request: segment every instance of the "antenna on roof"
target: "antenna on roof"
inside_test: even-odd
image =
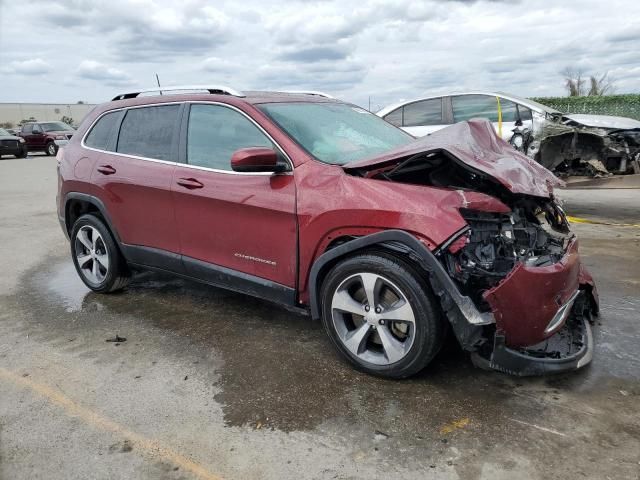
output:
[[[159,88],[160,89],[161,87],[161,86],[158,74],[156,73],[155,73],[157,84]],[[164,95],[163,94],[162,90],[160,90],[159,91],[160,95]]]

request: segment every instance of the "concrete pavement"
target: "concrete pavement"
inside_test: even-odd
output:
[[[319,325],[263,301],[158,274],[140,274],[125,293],[106,296],[90,293],[76,276],[55,213],[55,160],[51,158],[0,160],[0,479],[62,478],[211,479],[354,479],[365,478],[440,479],[583,478],[639,479],[640,468],[640,228],[579,224],[574,229],[580,237],[582,252],[597,281],[602,301],[602,314],[596,328],[596,353],[592,366],[576,373],[544,378],[520,379],[473,368],[467,357],[451,342],[421,375],[406,381],[386,381],[357,373],[337,357]],[[637,211],[640,192],[628,190],[614,206],[591,191],[572,190],[565,198],[568,213],[598,219],[629,220]],[[116,334],[127,339],[121,343],[106,342]]]

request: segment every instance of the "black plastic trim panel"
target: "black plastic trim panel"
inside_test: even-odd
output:
[[[272,281],[224,267],[163,250],[142,246],[121,244],[122,249],[129,263],[138,267],[164,271],[193,280],[249,295],[286,306],[295,306],[296,294],[295,289]]]
[[[80,200],[91,204],[96,207],[107,224],[114,237],[119,245],[121,242],[117,231],[114,227],[110,217],[104,204],[100,199],[94,196],[77,192],[70,192],[65,195],[64,212],[66,216],[67,205],[70,200]],[[66,230],[67,237],[72,227],[73,226],[68,224],[68,219],[64,218],[64,226]]]
[[[436,258],[416,237],[402,230],[387,230],[357,238],[333,248],[319,257],[314,264],[310,272],[309,287],[311,315],[313,319],[319,319],[321,308],[319,294],[320,285],[318,280],[333,263],[338,258],[375,245],[389,243],[396,243],[408,247],[419,265],[432,276],[431,281],[438,295],[445,294],[447,300],[452,300],[467,325],[458,322],[447,312],[462,346],[468,348],[472,346],[472,338],[476,337],[475,332],[465,330],[467,326],[476,328],[494,322],[493,315],[480,312],[469,297],[462,295],[453,281]]]

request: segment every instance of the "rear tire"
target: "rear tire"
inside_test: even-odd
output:
[[[443,342],[445,328],[439,304],[429,285],[410,264],[386,252],[375,252],[350,257],[335,265],[327,275],[321,288],[322,320],[326,331],[339,352],[358,369],[369,374],[391,378],[405,378],[415,374],[424,368],[440,350]]]
[[[130,272],[122,255],[111,233],[102,220],[92,214],[85,214],[78,218],[73,226],[70,237],[71,254],[77,273],[88,288],[99,293],[111,293],[122,289],[127,286],[130,281]]]

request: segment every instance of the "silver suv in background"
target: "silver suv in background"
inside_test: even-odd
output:
[[[499,92],[473,91],[429,97],[393,104],[380,110],[377,115],[417,137],[424,136],[452,124],[475,118],[485,118],[491,121],[499,135],[518,149],[559,175],[582,175],[595,176],[613,173],[640,173],[640,121],[628,118],[600,115],[566,114],[531,100]]]

